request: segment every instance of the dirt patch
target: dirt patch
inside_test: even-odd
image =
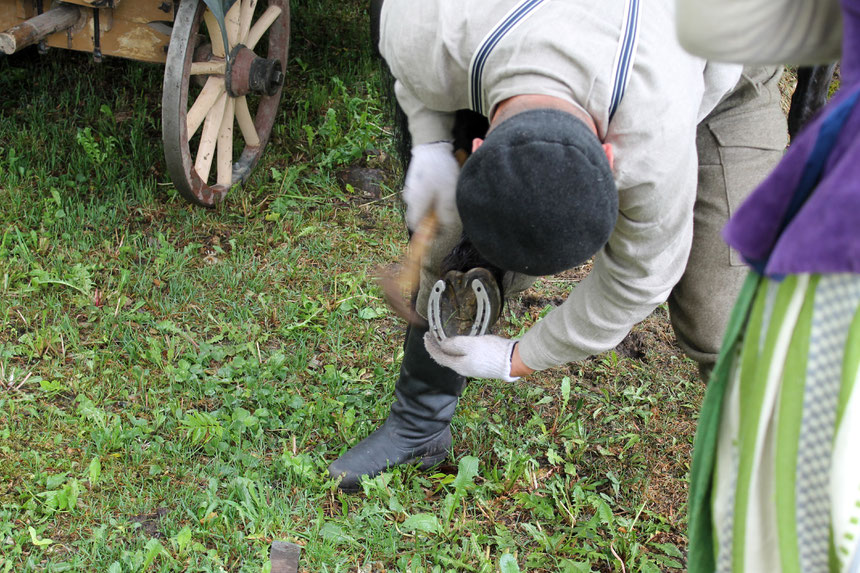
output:
[[[350,192],[355,202],[362,203],[384,199],[390,197],[394,199],[397,194],[392,190],[397,189],[398,170],[395,159],[383,151],[377,150],[368,150],[358,161],[337,171],[335,177],[344,190]]]
[[[540,296],[533,293],[525,294],[516,301],[509,301],[509,304],[517,306],[511,306],[512,309],[525,310],[530,310],[534,309],[541,310],[547,306],[557,307],[563,303],[565,299],[561,296],[547,297]]]
[[[615,351],[619,356],[636,360],[644,360],[646,356],[647,344],[645,335],[641,332],[631,331],[615,349]]]
[[[375,200],[382,198],[385,194],[384,185],[388,182],[389,176],[385,171],[375,168],[356,166],[350,166],[338,172],[336,175],[338,182],[345,188],[351,187],[354,192],[364,199]]]
[[[130,518],[130,522],[141,524],[141,529],[147,536],[157,538],[164,538],[164,534],[160,530],[161,518],[168,514],[168,509],[165,507],[161,507],[150,513],[137,515]]]

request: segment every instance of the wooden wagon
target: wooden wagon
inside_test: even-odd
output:
[[[41,49],[58,48],[91,52],[98,61],[105,55],[165,64],[162,103],[163,148],[169,173],[176,188],[192,203],[210,207],[225,197],[231,186],[245,182],[262,154],[277,116],[289,46],[290,27],[289,0],[61,0],[0,0],[0,54],[10,54],[37,43]],[[826,101],[833,65],[799,69],[797,87],[792,102],[789,124],[792,135]],[[371,40],[377,44],[379,14],[384,0],[370,0]]]
[[[172,182],[185,198],[196,204],[210,207],[221,201],[232,186],[246,181],[262,154],[277,116],[289,46],[289,0],[67,0],[52,3],[48,0],[0,0],[0,53],[11,54],[36,43],[42,51],[54,48],[91,52],[98,61],[105,55],[165,64],[162,100],[162,132],[166,163]]]

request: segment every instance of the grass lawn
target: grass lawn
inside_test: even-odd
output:
[[[371,53],[366,2],[297,0],[292,4],[293,33],[284,102],[268,148],[249,183],[213,211],[191,206],[175,192],[165,171],[160,127],[162,66],[109,58],[95,65],[90,55],[54,50],[41,57],[33,47],[0,63],[0,573],[27,571],[269,571],[268,550],[274,538],[301,544],[303,571],[504,571],[670,571],[684,569],[686,482],[695,417],[703,392],[694,367],[674,344],[665,309],[660,308],[615,351],[515,383],[475,380],[468,385],[454,420],[455,452],[434,474],[400,468],[365,483],[361,495],[340,494],[325,472],[326,465],[367,434],[386,417],[398,368],[405,325],[387,309],[373,277],[377,268],[400,258],[406,236],[396,192],[398,165],[378,66]],[[506,307],[500,330],[507,335],[519,334],[575,288],[583,269],[544,279]]]

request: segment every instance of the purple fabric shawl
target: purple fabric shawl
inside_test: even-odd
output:
[[[819,133],[821,125],[835,105],[860,87],[860,0],[843,0],[844,35],[840,90],[818,116],[796,138],[777,167],[737,211],[724,230],[724,238],[749,261],[769,259],[764,273],[769,276],[803,273],[860,273],[860,105],[856,106],[847,120],[825,165],[824,173],[815,190],[792,221],[780,233],[783,219]]]

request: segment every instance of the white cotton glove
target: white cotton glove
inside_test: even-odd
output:
[[[459,217],[456,206],[456,187],[460,169],[458,162],[454,156],[452,143],[445,141],[416,145],[412,150],[410,163],[406,173],[403,196],[406,207],[406,218],[408,227],[412,230],[417,229],[419,223],[431,208],[435,209],[440,225],[449,226],[458,223]]]
[[[429,331],[424,337],[425,348],[436,362],[455,371],[460,375],[472,378],[499,379],[509,382],[517,381],[520,377],[511,377],[511,358],[514,347],[517,341],[493,335],[469,336],[455,336],[439,342]]]

